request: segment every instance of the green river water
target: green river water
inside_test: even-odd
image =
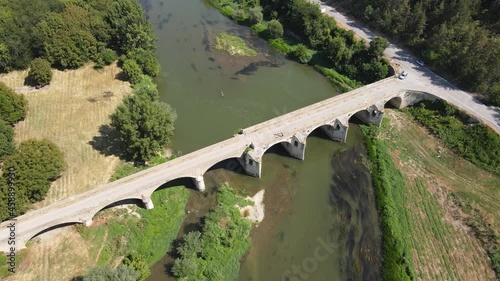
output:
[[[302,161],[291,158],[279,145],[272,146],[263,157],[262,178],[256,179],[242,174],[234,159],[219,163],[205,174],[207,193],[193,191],[186,209],[186,218],[178,238],[186,232],[199,228],[199,220],[215,203],[215,186],[227,180],[233,187],[246,190],[250,195],[265,188],[265,219],[252,232],[252,247],[241,263],[240,280],[378,280],[380,271],[380,249],[381,241],[371,177],[367,168],[361,132],[353,123],[350,128],[347,143],[342,144],[331,141],[317,129],[307,139],[306,159]],[[207,2],[200,0],[141,0],[158,38],[158,51],[162,72],[156,80],[162,99],[176,109],[178,115],[173,147],[185,154],[230,137],[237,129],[252,125],[338,94],[326,79],[309,67],[288,60],[273,50],[246,27],[239,26],[223,16]],[[250,46],[259,51],[259,56],[252,58],[232,57],[225,53],[213,50],[214,38],[221,31],[244,38]],[[168,254],[151,268],[152,273],[148,280],[175,280],[168,273],[173,254]]]

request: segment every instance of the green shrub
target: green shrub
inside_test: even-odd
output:
[[[50,63],[45,59],[41,58],[37,58],[32,61],[30,66],[30,70],[28,74],[28,77],[31,81],[33,85],[45,85],[49,84],[53,76],[53,75]]]
[[[473,125],[464,124],[470,117],[454,108],[454,107],[443,101],[429,102],[420,102],[419,105],[407,108],[406,111],[420,123],[429,129],[429,131],[440,139],[450,148],[466,159],[486,170],[500,176],[500,136],[484,125],[481,124]]]
[[[0,82],[0,119],[1,119],[12,125],[21,120],[25,117],[27,110],[27,103],[23,95],[18,95],[10,88],[2,82]]]
[[[291,45],[290,45],[282,38],[279,38],[275,39],[269,39],[268,41],[271,46],[272,46],[279,52],[286,55],[290,54],[294,49]]]
[[[262,8],[260,7],[254,7],[249,9],[249,20],[251,24],[257,24],[262,22],[263,21],[263,17]]]
[[[312,56],[311,52],[310,52],[306,46],[302,44],[298,44],[295,48],[290,54],[293,58],[297,59],[300,63],[304,63],[305,64],[309,62],[311,60]]]
[[[104,65],[110,65],[117,57],[117,55],[115,51],[111,49],[105,48],[99,55],[100,59]]]
[[[142,71],[140,67],[135,60],[127,59],[123,62],[122,68],[124,73],[131,84],[135,84],[140,82],[142,79],[142,75],[143,77]]]
[[[376,190],[376,198],[382,232],[383,247],[382,252],[383,257],[382,262],[382,279],[387,280],[410,281],[415,279],[415,275],[412,260],[412,253],[409,241],[409,236],[411,232],[407,217],[406,201],[405,192],[406,186],[404,178],[400,171],[395,166],[384,142],[377,137],[377,128],[373,126],[362,126],[362,130],[365,136],[365,142],[372,169],[372,175]]]
[[[282,24],[277,20],[271,20],[268,25],[268,36],[272,39],[274,39],[282,37],[284,32]]]
[[[172,270],[174,275],[184,280],[236,280],[238,276],[240,267],[240,260],[250,247],[250,240],[249,236],[251,227],[251,222],[243,217],[235,206],[236,203],[242,206],[247,205],[248,202],[236,195],[235,191],[225,184],[219,188],[217,196],[218,206],[207,215],[202,233],[198,232],[191,232],[184,237],[184,243],[177,249],[181,257],[176,259]]]
[[[0,161],[4,160],[5,157],[14,153],[16,149],[14,143],[14,131],[12,127],[4,121],[0,119]]]

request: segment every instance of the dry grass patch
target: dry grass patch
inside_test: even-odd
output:
[[[30,139],[46,138],[56,143],[63,152],[68,167],[59,179],[53,183],[44,201],[37,203],[34,207],[41,207],[107,183],[119,161],[118,157],[102,155],[89,144],[93,137],[100,135],[99,126],[109,123],[109,116],[122,101],[123,97],[131,92],[129,83],[118,80],[114,77],[122,71],[114,64],[98,71],[88,65],[80,69],[63,71],[54,70],[54,76],[50,86],[40,90],[22,86],[28,71],[18,71],[0,76],[0,80],[20,93],[25,94],[29,109],[25,120],[17,124],[15,130],[15,139],[17,143]],[[19,266],[16,274],[6,280],[26,281],[41,280],[39,281],[68,280],[84,272],[96,262],[88,250],[94,247],[82,238],[73,226],[42,234],[42,242],[36,243],[27,249],[27,257]]]
[[[64,153],[68,167],[61,177],[53,183],[45,200],[37,204],[36,207],[44,206],[82,192],[89,190],[107,182],[119,160],[115,157],[105,157],[93,148],[89,143],[95,135],[99,135],[98,129],[101,125],[109,123],[109,116],[122,101],[123,96],[130,92],[129,83],[114,79],[121,70],[115,65],[109,66],[100,71],[94,70],[90,64],[78,70],[58,71],[54,69],[54,76],[50,86],[43,90],[26,89],[23,84],[27,71],[14,72],[1,76],[0,80],[20,92],[25,92],[29,107],[26,119],[18,124],[15,129],[15,138],[17,143],[34,138],[46,138],[57,144]]]
[[[453,153],[402,112],[387,109],[385,113],[389,118],[387,124],[383,126],[382,130],[396,165],[406,175],[408,190],[408,198],[412,198],[408,207],[412,210],[410,214],[410,222],[414,231],[411,237],[413,249],[413,258],[417,280],[496,280],[487,255],[479,241],[463,221],[463,215],[448,195],[452,192],[458,192],[469,198],[473,198],[483,214],[498,214],[488,216],[495,230],[500,230],[500,204],[497,199],[500,195],[500,178],[484,171],[476,166]]]

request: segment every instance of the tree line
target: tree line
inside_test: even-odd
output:
[[[356,87],[361,83],[371,83],[386,77],[390,74],[389,63],[382,56],[388,42],[383,38],[378,38],[369,44],[362,40],[356,40],[354,32],[345,30],[337,26],[333,18],[322,14],[317,4],[313,4],[305,0],[247,0],[243,1],[231,0],[210,0],[214,5],[225,14],[239,22],[250,25],[260,34],[269,39],[270,44],[280,51],[302,63],[308,63],[315,66],[337,86],[345,85],[341,90],[349,90]]]
[[[0,28],[0,72],[7,72],[13,70],[26,69],[35,58],[40,58],[48,62],[51,66],[64,69],[73,69],[78,68],[90,61],[94,61],[97,68],[110,64],[119,56],[122,63],[128,66],[129,71],[125,71],[126,77],[134,82],[138,82],[142,74],[155,77],[160,71],[159,64],[155,57],[156,41],[151,25],[147,20],[139,4],[134,0],[90,0],[86,1],[76,0],[63,1],[59,0],[22,0],[16,1],[0,0],[0,17],[2,21]],[[41,65],[39,61],[36,66]]]
[[[62,152],[55,144],[48,140],[28,140],[23,142],[16,147],[14,140],[14,133],[13,126],[25,117],[27,110],[27,103],[24,96],[17,94],[2,82],[0,82],[0,162],[2,173],[0,176],[0,220],[3,221],[13,216],[17,216],[22,214],[30,208],[31,204],[43,200],[49,189],[51,182],[58,178],[66,166]],[[12,212],[9,212],[8,203],[13,203],[9,200],[15,199],[15,204]],[[12,185],[13,191],[9,199],[9,180],[13,180]]]
[[[452,81],[470,90],[480,93],[483,98],[499,106],[500,104],[500,0],[460,0],[456,1],[442,0],[399,1],[391,0],[347,0],[341,5],[357,18],[370,24],[408,45],[427,62],[448,75]]]

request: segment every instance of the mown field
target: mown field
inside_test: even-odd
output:
[[[490,225],[493,231],[498,235],[500,228],[500,182],[500,178],[479,168],[473,164],[456,155],[403,112],[391,110],[386,110],[384,115],[388,116],[379,132],[379,136],[386,144],[396,166],[404,175],[406,204],[410,233],[410,244],[412,251],[412,258],[416,280],[496,280],[486,252],[472,230],[465,222],[468,216],[462,212],[453,199],[452,194],[479,210],[481,218]]]
[[[53,183],[44,201],[39,203],[34,207],[41,207],[93,188],[108,181],[119,161],[117,157],[104,155],[94,149],[90,143],[95,136],[100,136],[99,127],[110,122],[108,117],[121,102],[123,97],[131,91],[129,83],[116,79],[116,75],[122,71],[114,64],[98,71],[88,65],[77,70],[54,71],[54,77],[49,87],[39,90],[22,87],[28,71],[18,71],[0,75],[0,80],[20,93],[24,93],[29,107],[26,119],[15,126],[15,139],[16,143],[35,138],[46,138],[54,142],[63,151],[68,168],[63,172],[62,176]],[[76,273],[80,273],[95,262],[91,260],[89,250],[92,246],[83,239],[74,228],[67,227],[59,231],[47,234],[44,243],[32,245],[23,255],[23,261],[19,266],[15,277],[9,280],[69,280]]]

